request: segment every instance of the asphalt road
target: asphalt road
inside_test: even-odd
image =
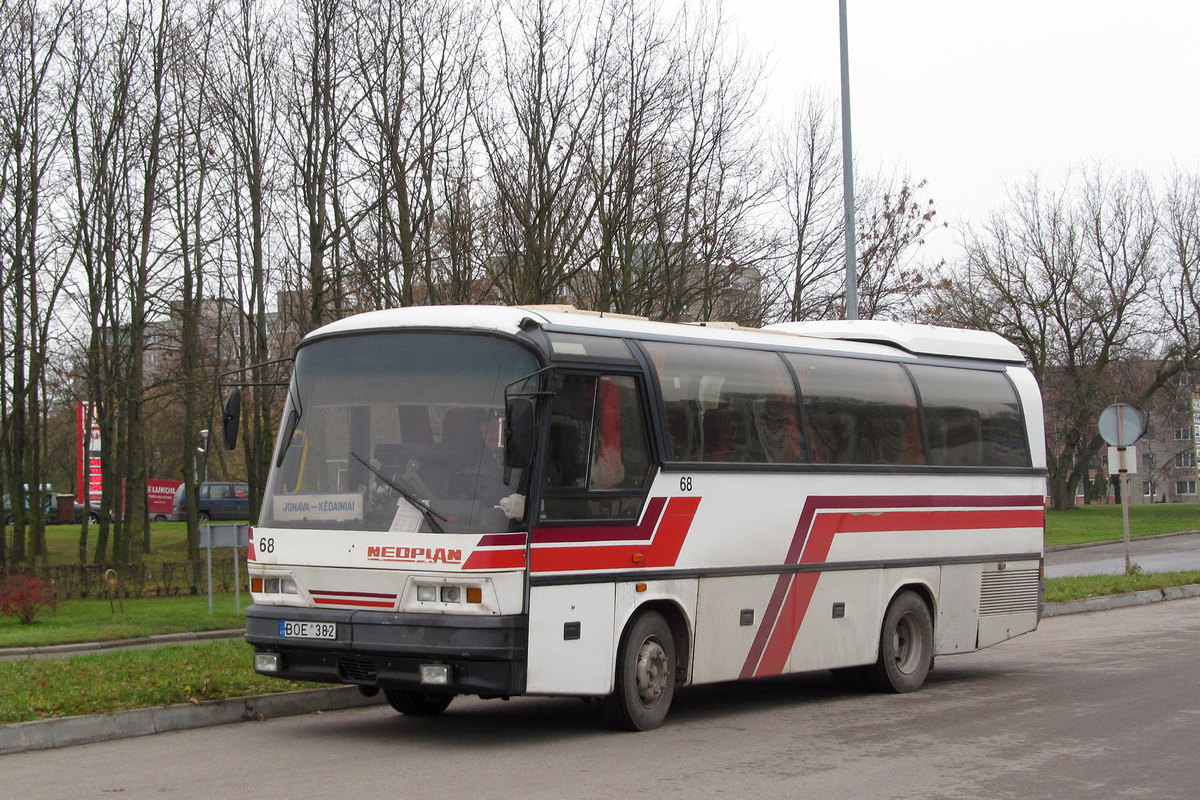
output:
[[[1200,532],[1182,535],[1158,537],[1132,540],[1129,549],[1132,562],[1140,566],[1146,573],[1200,570]],[[1047,552],[1045,556],[1045,576],[1049,578],[1101,574],[1122,574],[1125,569],[1126,548],[1123,541]]]
[[[827,673],[681,690],[665,727],[644,734],[605,731],[595,708],[570,699],[519,698],[507,703],[460,698],[439,718],[410,718],[379,707],[284,718],[0,757],[0,795],[19,799],[172,797],[523,798],[836,798],[1195,798],[1200,776],[1196,731],[1200,721],[1200,603],[1200,598],[1044,620],[1039,631],[975,654],[940,659],[924,691],[908,695],[855,694],[838,690]]]

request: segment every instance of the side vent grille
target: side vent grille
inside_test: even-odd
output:
[[[980,615],[984,616],[1026,612],[1037,612],[1039,599],[1039,571],[1035,568],[1031,569],[1000,571],[985,571],[982,576],[980,607]]]

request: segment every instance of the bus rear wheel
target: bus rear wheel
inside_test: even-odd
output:
[[[396,711],[407,715],[420,716],[433,716],[441,713],[446,709],[454,698],[454,694],[426,692],[418,690],[384,689],[383,693],[388,702]]]
[[[608,723],[620,729],[642,731],[659,727],[665,719],[674,694],[676,660],[674,640],[669,626],[663,616],[655,611],[649,611],[638,616],[623,635],[617,657],[615,688],[613,693],[601,701],[601,709]]]
[[[881,630],[878,662],[874,665],[865,668],[865,676],[871,687],[879,691],[898,693],[912,692],[921,688],[932,666],[933,654],[933,628],[930,610],[924,600],[913,591],[905,591],[898,594],[887,610]]]

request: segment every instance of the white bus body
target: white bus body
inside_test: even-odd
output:
[[[1040,615],[1044,512],[1045,448],[1039,390],[1014,346],[991,334],[885,323],[806,323],[760,330],[663,323],[560,309],[458,306],[368,312],[311,333],[300,346],[267,492],[250,547],[251,606],[246,631],[258,671],[285,678],[356,684],[367,694],[382,689],[398,711],[437,714],[455,694],[505,697],[524,694],[601,696],[607,717],[619,726],[643,730],[661,724],[675,686],[825,669],[893,692],[920,688],[934,656],[969,652],[1035,629]]]

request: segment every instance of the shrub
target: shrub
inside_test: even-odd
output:
[[[22,624],[31,624],[41,608],[53,610],[57,609],[57,601],[50,583],[43,579],[22,574],[16,574],[8,577],[0,586],[0,616],[16,616]]]

